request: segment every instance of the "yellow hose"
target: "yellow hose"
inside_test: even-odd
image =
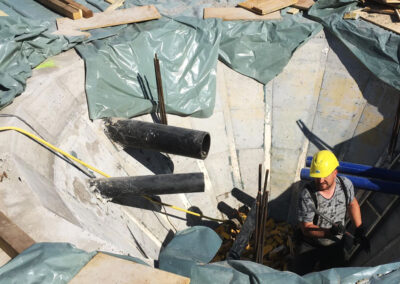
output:
[[[111,176],[82,161],[73,156],[66,152],[58,148],[46,141],[29,132],[17,127],[0,127],[0,131],[4,131],[13,130],[23,134],[39,142],[49,148],[82,165],[107,178],[110,178]],[[217,219],[210,217],[191,211],[172,205],[161,202],[156,201],[147,196],[143,196],[145,198],[153,203],[169,207],[173,209],[187,213],[196,216],[216,221],[224,222],[224,220]]]

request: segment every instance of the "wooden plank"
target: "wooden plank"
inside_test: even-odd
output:
[[[392,17],[396,17],[393,15],[380,14],[372,13],[360,12],[360,17],[365,20],[375,24],[381,27],[389,30],[394,32],[398,34],[400,34],[400,23],[394,22]]]
[[[394,15],[395,14],[395,10],[382,5],[368,5],[361,10],[363,11],[373,13],[378,13],[383,14]]]
[[[298,0],[298,2],[292,5],[292,7],[302,10],[307,10],[315,3],[314,0]]]
[[[105,13],[94,13],[94,16],[90,18],[81,19],[73,21],[73,20],[66,18],[61,18],[57,19],[58,33],[56,34],[62,34],[74,32],[106,27],[139,22],[156,19],[160,18],[161,16],[157,10],[152,4],[148,6],[134,7],[133,8],[117,10],[111,12]]]
[[[61,1],[57,0],[35,0],[38,2],[60,14],[74,20],[82,18],[82,11],[79,11],[79,10],[72,7]]]
[[[245,9],[238,7],[226,7],[228,8],[220,7],[213,7],[209,8],[204,8],[204,16],[203,14],[204,19],[209,18],[220,18],[225,21],[248,20],[266,20],[281,19],[280,11],[278,11],[264,15],[258,15]]]
[[[84,18],[89,18],[93,16],[93,11],[88,8],[85,6],[72,0],[61,0],[70,6],[78,10],[81,10]]]
[[[8,255],[12,258],[16,257],[19,254],[23,251],[28,248],[36,242],[28,236],[28,235],[1,212],[0,213],[0,248]]]
[[[8,16],[4,11],[0,10],[0,16]]]
[[[121,6],[122,6],[125,1],[126,0],[115,0],[117,1],[113,1],[115,2],[113,3],[108,7],[107,8],[105,11],[106,12],[110,12],[115,10]]]
[[[292,5],[298,2],[298,0],[248,0],[246,1],[238,4],[239,6],[249,10],[258,14],[263,15],[279,10]]]
[[[130,283],[141,284],[157,284],[161,283],[170,284],[186,284],[190,283],[190,279],[185,277],[137,263],[102,253],[99,253],[91,259],[69,283],[71,284],[92,283],[111,283],[126,284]]]
[[[299,13],[300,10],[296,8],[291,8],[286,12],[289,14],[293,14],[294,15],[298,13]]]

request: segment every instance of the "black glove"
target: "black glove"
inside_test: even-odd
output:
[[[363,248],[368,254],[370,251],[370,243],[368,239],[365,234],[365,229],[362,225],[357,228],[356,228],[354,236],[354,245],[355,245],[359,244],[362,250]]]
[[[342,223],[343,222],[337,221],[339,222],[334,223],[330,229],[329,230],[331,235],[334,236],[341,234],[341,235],[345,233],[345,229]]]

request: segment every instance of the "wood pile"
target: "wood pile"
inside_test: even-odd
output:
[[[346,19],[356,19],[361,18],[367,21],[386,29],[394,32],[400,35],[400,0],[364,0],[362,2],[363,8],[358,9],[345,14],[343,18]]]
[[[292,255],[293,251],[293,247],[292,240],[293,230],[292,226],[284,222],[276,223],[274,219],[268,218],[265,224],[265,229],[264,244],[262,256],[262,264],[266,265],[275,269],[283,271],[287,270],[288,262]],[[233,222],[225,222],[215,229],[216,233],[220,236],[223,241],[219,251],[211,262],[214,262],[226,260],[229,251],[237,236],[240,232],[240,225]],[[253,261],[256,253],[255,248],[255,237],[253,235],[241,257],[241,260],[246,260]],[[247,217],[247,213],[242,206],[239,210],[240,221],[244,223]]]

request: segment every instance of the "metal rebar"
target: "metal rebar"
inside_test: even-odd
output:
[[[164,97],[163,93],[162,82],[160,67],[159,61],[156,53],[155,55],[154,62],[156,77],[157,86],[158,96],[158,101],[160,109],[160,111],[161,123],[167,125],[167,118],[166,114]]]

